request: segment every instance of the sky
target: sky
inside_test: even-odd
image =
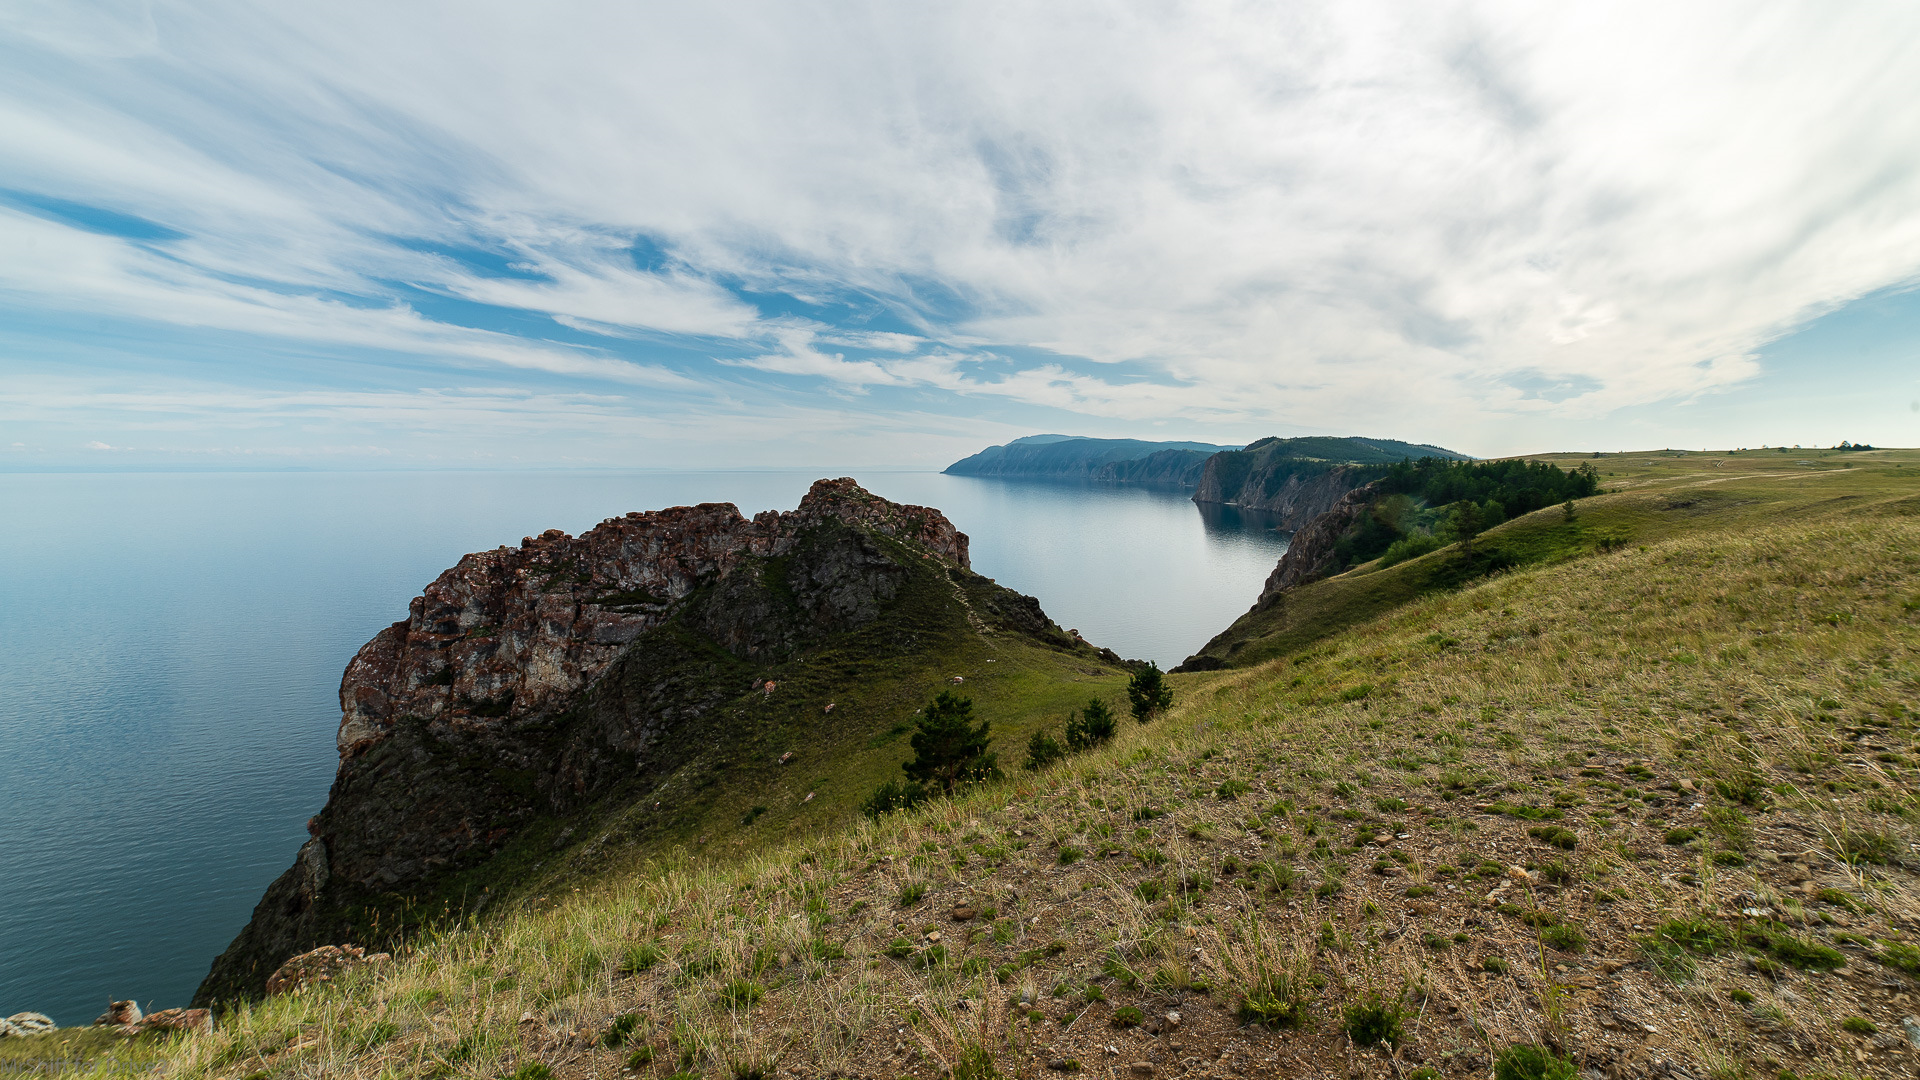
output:
[[[443,3],[0,0],[0,468],[936,468],[987,445],[1038,432],[1240,443],[1268,435],[1361,434],[1438,444],[1481,456],[1564,450],[1920,442],[1920,4],[1324,2],[1007,2]]]

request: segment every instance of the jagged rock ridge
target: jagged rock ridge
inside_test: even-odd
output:
[[[890,503],[843,479],[816,483],[796,511],[744,518],[730,504],[709,504],[613,518],[575,539],[557,531],[461,559],[412,602],[408,618],[381,631],[349,664],[341,686],[340,763],[332,790],[293,866],[269,886],[251,921],[214,965],[195,1002],[210,1003],[258,994],[282,960],[323,944],[391,942],[397,928],[443,914],[440,904],[472,911],[568,843],[577,826],[615,820],[624,836],[682,824],[721,774],[743,767],[764,732],[774,673],[809,670],[805,659],[834,641],[865,662],[930,663],[959,636],[998,631],[1105,666],[1120,659],[1075,640],[1049,621],[1037,602],[971,573],[966,538],[938,510]],[[861,690],[851,675],[836,692],[843,703]]]

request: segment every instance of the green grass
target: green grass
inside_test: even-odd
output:
[[[1000,1052],[1028,1022],[1005,1004],[1016,995],[1063,984],[1078,1007],[1104,997],[1145,1014],[1171,986],[1210,985],[1220,1008],[1251,1006],[1249,1021],[1295,1016],[1301,1053],[1344,1039],[1348,1010],[1368,1005],[1367,986],[1403,987],[1406,1000],[1466,1002],[1480,1048],[1538,1044],[1546,1009],[1507,1007],[1541,991],[1533,966],[1583,963],[1536,950],[1548,932],[1581,933],[1593,958],[1632,958],[1635,923],[1650,961],[1656,949],[1712,973],[1714,988],[1755,981],[1743,964],[1784,981],[1762,992],[1793,1026],[1832,1037],[1841,1016],[1876,1015],[1868,980],[1804,975],[1834,966],[1833,931],[1734,915],[1742,893],[1789,899],[1764,853],[1785,837],[1885,837],[1905,851],[1920,816],[1903,796],[1908,781],[1851,765],[1854,728],[1904,748],[1919,742],[1920,502],[1920,454],[1911,479],[1773,470],[1784,496],[1736,506],[1691,499],[1686,476],[1617,481],[1633,499],[1666,500],[1667,534],[1418,596],[1367,622],[1260,667],[1170,678],[1177,704],[1155,725],[1125,725],[1112,745],[877,822],[840,818],[662,854],[652,862],[577,880],[582,891],[422,941],[382,977],[236,1010],[212,1037],[168,1051],[175,1072],[213,1076],[260,1047],[278,1073],[399,1074],[471,1031],[466,1072],[510,1075],[523,1010],[561,1031],[600,1031],[611,1016],[648,1009],[680,1071],[726,1076],[727,1061],[781,1049],[781,1069],[898,1075],[891,1048],[924,1037],[957,1055],[969,1039]],[[1671,782],[1707,779],[1700,801],[1741,807],[1752,820],[1714,817],[1698,851],[1660,842],[1685,805]],[[1856,856],[1857,891],[1882,912],[1909,912],[1920,899],[1901,870]],[[1270,891],[1271,872],[1223,874],[1210,890],[1184,886],[1234,853],[1255,865],[1284,864],[1320,887]],[[1872,915],[1827,908],[1879,944],[1870,957],[1902,971],[1912,949]],[[1684,995],[1702,1030],[1744,1031],[1745,1012],[1712,991]],[[1507,856],[1563,859],[1569,880],[1514,881]],[[1669,992],[1646,964],[1629,964],[1600,984],[1630,983],[1645,1001]],[[617,975],[628,944],[657,941],[668,958],[639,974]],[[1696,1075],[1717,1075],[1704,1046],[1672,1041],[1661,1050]],[[1558,1077],[1556,1060],[1511,1060],[1495,1051],[1502,1078]],[[1731,847],[1745,828],[1756,856],[1747,867],[1714,867],[1705,848]],[[337,1016],[388,1021],[397,1034],[366,1048]],[[1527,839],[1545,821],[1579,834],[1569,855]],[[733,1011],[720,991],[741,978],[765,988],[759,1003]],[[1469,914],[1478,921],[1465,949],[1430,949]],[[953,924],[943,914],[965,897],[992,923]],[[824,934],[844,950],[842,959],[816,959],[808,944]],[[1807,1073],[1827,1066],[1788,1047],[1781,1065]],[[1283,969],[1291,981],[1265,998],[1258,972]],[[1514,918],[1486,912],[1483,897],[1499,886]],[[893,902],[915,880],[928,890],[910,911]],[[1085,703],[1085,681],[1058,696],[1063,707]],[[1100,1008],[1065,1033],[1106,1027]],[[1146,869],[1128,850],[1156,851],[1166,862]],[[1142,878],[1164,885],[1151,901],[1133,891]],[[581,1066],[617,1072],[617,1051]],[[1218,794],[1229,779],[1251,785],[1231,800]],[[877,715],[854,749],[893,722]],[[696,974],[671,957],[710,957]],[[1409,898],[1436,881],[1460,887]],[[1831,501],[1803,489],[1834,482]],[[1088,853],[1063,865],[1065,845]]]

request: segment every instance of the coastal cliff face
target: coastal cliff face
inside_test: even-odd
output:
[[[1295,532],[1289,544],[1266,581],[1252,610],[1258,611],[1272,606],[1286,590],[1324,577],[1338,569],[1336,544],[1366,511],[1378,491],[1378,481],[1344,492],[1332,507]]]
[[[1367,511],[1380,490],[1379,480],[1342,492],[1328,510],[1312,518],[1305,526],[1297,529],[1248,613],[1196,653],[1171,670],[1177,672],[1196,672],[1223,669],[1234,650],[1234,631],[1252,617],[1283,602],[1286,591],[1320,579],[1340,569],[1337,543]]]
[[[1275,514],[1280,520],[1278,529],[1300,531],[1316,518],[1333,510],[1345,495],[1377,475],[1377,470],[1355,465],[1334,465],[1246,452],[1215,455],[1206,462],[1192,498],[1196,502],[1225,504]]]
[[[774,689],[800,672],[847,705],[860,686],[807,667],[829,641],[866,662],[907,666],[969,634],[1012,633],[1048,649],[1104,658],[1051,624],[1036,602],[970,573],[966,537],[936,510],[887,502],[846,479],[816,483],[796,511],[744,518],[730,504],[706,504],[610,519],[576,539],[555,530],[502,549],[466,556],[412,601],[408,618],[383,630],[356,655],[342,678],[337,779],[292,867],[270,886],[250,922],[216,963],[195,998],[201,1004],[257,995],[280,961],[322,944],[379,944],[425,919],[476,909],[571,842],[575,832],[618,818],[621,835],[640,836],[681,825],[720,776],[768,766],[791,741],[792,720]]]

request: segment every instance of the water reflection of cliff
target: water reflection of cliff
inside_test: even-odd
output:
[[[1274,513],[1246,509],[1221,503],[1193,503],[1209,539],[1253,542],[1272,546],[1276,559],[1286,548],[1292,532],[1281,529],[1282,516]]]

